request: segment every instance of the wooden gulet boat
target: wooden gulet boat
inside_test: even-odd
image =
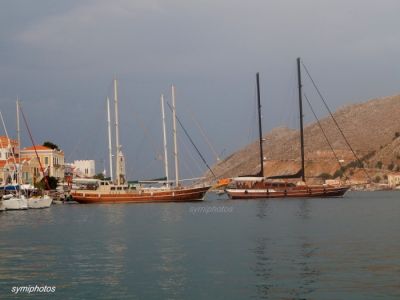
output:
[[[299,95],[300,131],[301,170],[296,174],[285,176],[264,177],[264,171],[263,164],[264,162],[261,117],[260,91],[259,82],[259,73],[256,77],[257,81],[258,121],[259,125],[259,138],[260,158],[261,170],[258,176],[242,177],[234,178],[225,190],[231,199],[248,199],[271,198],[304,198],[317,197],[321,198],[330,197],[342,197],[348,190],[350,186],[335,186],[323,184],[317,185],[307,185],[305,177],[304,150],[303,119],[302,98],[301,68],[300,70],[300,58],[297,58],[298,87]],[[293,182],[285,181],[290,178],[301,178],[301,181]]]
[[[204,186],[185,188],[164,188],[156,189],[148,188],[138,189],[132,188],[127,185],[122,185],[118,186],[106,181],[100,181],[95,190],[79,190],[73,191],[72,195],[74,200],[80,203],[136,203],[159,202],[184,202],[199,201],[203,200],[205,194],[208,190],[210,186]]]
[[[116,174],[115,183],[112,181],[98,181],[89,189],[80,189],[71,191],[71,195],[75,201],[86,204],[93,203],[141,203],[164,202],[182,202],[201,201],[210,187],[205,185],[196,185],[188,187],[182,187],[179,183],[177,149],[176,132],[176,123],[174,86],[172,89],[172,95],[174,130],[174,142],[175,170],[176,174],[175,179],[175,186],[172,187],[168,178],[167,149],[165,127],[164,104],[163,96],[161,96],[161,102],[163,122],[163,130],[165,158],[164,160],[166,176],[167,180],[162,187],[154,187],[130,186],[125,183],[125,171],[123,155],[119,143],[118,120],[118,105],[117,82],[114,78],[115,131],[116,151]],[[108,126],[109,140],[110,174],[112,179],[112,163],[110,118],[109,101],[108,103]]]

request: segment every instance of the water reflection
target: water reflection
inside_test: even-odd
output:
[[[265,200],[266,199],[262,200],[258,200],[257,203],[257,212],[256,216],[261,219],[265,218],[269,212],[268,209],[268,204],[270,200]]]
[[[256,247],[252,251],[254,252],[256,260],[255,265],[253,269],[257,278],[256,288],[257,290],[257,298],[264,299],[268,299],[270,295],[270,290],[273,286],[271,278],[272,272],[272,263],[271,259],[269,255],[267,246],[270,241],[266,238],[258,238],[256,241]]]
[[[113,225],[120,225],[124,223],[125,221],[125,216],[127,207],[128,206],[124,204],[122,205],[106,204],[98,207],[103,211],[108,224]]]
[[[177,223],[182,221],[183,217],[183,216],[187,210],[187,206],[180,203],[179,204],[173,203],[170,203],[166,204],[162,205],[164,206],[160,206],[161,220],[162,222],[171,223]]]
[[[292,295],[297,299],[308,299],[311,297],[312,293],[316,291],[316,285],[319,279],[320,271],[315,267],[314,263],[316,254],[318,250],[316,246],[311,243],[307,241],[307,237],[302,236],[300,240],[300,250],[294,262],[297,266],[299,280],[297,289],[296,286],[292,291]]]
[[[310,205],[310,203],[308,199],[303,199],[299,200],[299,209],[296,214],[298,216],[302,219],[305,220],[310,219],[311,210]]]
[[[156,267],[159,274],[157,283],[161,289],[169,299],[182,299],[187,281],[187,271],[185,265],[185,260],[187,255],[184,250],[181,243],[178,242],[176,238],[173,237],[160,239],[157,246],[159,250],[159,265]]]
[[[0,212],[0,231],[9,231],[22,226],[28,226],[31,228],[39,227],[45,224],[54,224],[55,222],[54,210],[51,207],[46,209],[38,209],[34,210],[32,209],[28,210],[6,211]]]

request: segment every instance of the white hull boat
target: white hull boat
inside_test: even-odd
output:
[[[52,202],[52,198],[47,195],[39,197],[34,197],[28,198],[28,208],[30,209],[49,208]]]
[[[4,197],[3,195],[3,201],[2,199],[3,206],[5,209],[6,210],[21,210],[28,209],[28,204],[27,200],[24,196],[16,197],[18,196]]]

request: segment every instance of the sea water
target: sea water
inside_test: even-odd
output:
[[[400,299],[400,192],[349,192],[342,198],[319,199],[229,200],[224,196],[208,195],[205,201],[196,203],[136,204],[53,205],[50,209],[0,212],[0,299],[32,298],[65,299]],[[24,286],[31,287],[55,287],[53,291],[15,292]]]

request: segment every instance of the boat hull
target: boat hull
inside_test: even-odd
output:
[[[33,209],[37,209],[46,208],[50,207],[50,206],[52,202],[52,198],[48,196],[43,196],[45,197],[40,197],[34,198],[36,197],[28,198],[28,208]]]
[[[2,200],[4,209],[7,210],[21,210],[28,209],[27,199],[23,198],[22,198],[12,197],[14,198],[4,199]]]
[[[102,193],[94,191],[76,191],[71,193],[71,195],[75,201],[86,204],[95,203],[144,203],[167,202],[183,202],[202,201],[206,193],[210,187],[201,187],[197,188],[180,189],[157,191],[158,190],[150,191],[139,191],[123,193]]]
[[[321,187],[298,187],[290,189],[283,189],[279,190],[269,189],[227,189],[226,191],[228,195],[231,199],[252,199],[275,198],[310,198],[341,197],[348,191],[349,187]]]

